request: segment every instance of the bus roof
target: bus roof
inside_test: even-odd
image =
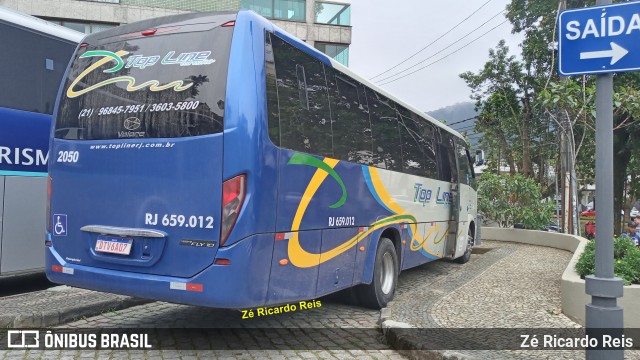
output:
[[[34,30],[54,37],[63,39],[78,43],[84,38],[85,34],[32,16],[18,12],[3,6],[0,6],[0,21],[21,26],[22,27]]]

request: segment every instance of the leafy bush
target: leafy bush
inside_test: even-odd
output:
[[[550,223],[552,213],[554,208],[554,204],[542,201],[540,186],[534,179],[525,177],[521,174],[509,175],[498,175],[485,172],[479,177],[478,186],[478,203],[479,210],[485,218],[495,221],[502,227],[509,227],[519,223],[529,229],[539,229]]]
[[[595,274],[595,241],[589,241],[580,257],[577,262],[575,268],[578,274],[583,278],[587,275]]]
[[[631,249],[636,249],[635,243],[630,239],[626,237],[615,237],[614,240],[614,259],[621,259],[625,257],[628,253],[634,251]]]
[[[614,238],[614,274],[624,280],[625,285],[636,284],[640,284],[640,249],[636,247],[632,240],[625,237]],[[576,264],[575,268],[578,274],[583,278],[588,275],[593,275],[595,272],[595,241],[590,241]]]

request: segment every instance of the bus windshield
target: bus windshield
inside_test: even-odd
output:
[[[227,70],[231,39],[233,28],[217,27],[205,31],[172,33],[170,27],[164,34],[161,28],[156,35],[132,38],[126,35],[111,38],[86,45],[79,48],[63,89],[55,130],[55,138],[78,140],[124,139],[139,138],[170,138],[214,134],[222,131]]]

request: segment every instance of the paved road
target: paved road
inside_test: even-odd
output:
[[[141,359],[148,358],[179,359],[215,358],[246,359],[261,358],[284,359],[294,358],[325,359],[402,359],[401,355],[385,345],[380,333],[371,330],[375,328],[380,313],[344,303],[322,299],[322,307],[290,313],[243,320],[241,312],[211,309],[157,302],[106,313],[65,324],[66,328],[207,328],[213,327],[262,329],[257,332],[239,330],[236,341],[238,350],[218,351],[214,350],[80,351],[0,351],[0,360],[41,358],[46,359]],[[474,254],[469,264],[461,265],[449,261],[434,262],[402,273],[396,298],[390,307],[394,319],[425,328],[460,327],[570,327],[576,325],[559,313],[559,277],[571,255],[567,252],[552,249],[507,243],[487,242],[477,250],[484,254]],[[464,354],[477,358],[494,358],[549,357],[581,358],[584,352],[538,352],[534,354],[518,352],[467,352]],[[346,335],[343,328],[366,329],[361,333]],[[313,328],[324,329],[324,333],[306,331]],[[265,347],[273,350],[242,350],[248,348],[259,349]],[[36,299],[41,303],[47,299]]]
[[[406,271],[390,309],[395,319],[422,328],[446,327],[459,328],[469,327],[480,328],[529,326],[527,327],[576,327],[577,325],[561,313],[560,286],[560,279],[572,255],[570,252],[551,248],[505,242],[483,241],[482,245],[475,249],[470,262],[463,265],[443,261],[430,263],[423,266]]]
[[[100,359],[104,358],[117,359],[153,359],[157,358],[170,359],[222,358],[237,359],[269,358],[276,359],[403,359],[403,357],[383,344],[383,335],[375,330],[379,312],[339,303],[323,302],[320,308],[243,320],[242,312],[211,309],[160,302],[156,302],[118,311],[111,312],[66,324],[63,328],[213,328],[248,328],[252,330],[232,330],[240,342],[239,350],[170,350],[66,351],[5,352],[0,358],[5,360],[37,358],[41,355],[48,359]],[[360,333],[356,331],[353,338],[345,338],[339,328],[361,328],[366,330]],[[262,348],[265,347],[274,350],[242,350],[242,348]],[[322,334],[308,329],[325,329]],[[280,350],[287,347],[292,350]]]
[[[515,332],[527,333],[526,329],[541,328],[581,328],[561,312],[560,283],[561,277],[572,255],[567,251],[544,247],[505,242],[483,241],[483,245],[475,249],[470,262],[462,266],[445,262],[434,262],[405,272],[394,301],[389,308],[391,319],[425,329],[442,328],[464,329],[469,328],[513,328]],[[585,359],[585,352],[564,350],[501,351],[458,350],[458,354],[479,359]],[[625,359],[640,359],[639,351],[625,351]],[[479,342],[486,333],[479,329],[474,340]]]

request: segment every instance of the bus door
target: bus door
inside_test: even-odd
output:
[[[452,136],[445,131],[441,131],[441,140],[439,143],[438,159],[440,175],[441,180],[447,181],[450,185],[448,192],[444,190],[439,190],[437,196],[438,205],[447,207],[449,210],[446,227],[447,231],[447,236],[445,248],[444,257],[450,256],[452,257],[457,253],[456,249],[460,247],[457,243],[457,237],[460,214],[460,202],[458,176],[458,166],[455,154],[455,145]]]
[[[467,244],[467,236],[470,224],[470,218],[469,214],[474,210],[475,204],[473,201],[473,190],[471,187],[471,183],[473,176],[468,154],[465,143],[461,140],[456,139],[455,144],[455,150],[457,166],[458,180],[457,184],[458,188],[457,193],[457,225],[458,229],[456,235],[456,246],[454,258],[462,256],[466,250]]]

